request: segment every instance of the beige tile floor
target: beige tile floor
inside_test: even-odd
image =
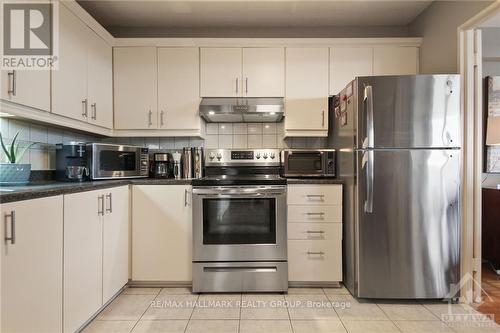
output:
[[[427,332],[500,332],[500,326],[489,320],[477,322],[485,319],[470,306],[456,304],[451,306],[452,313],[458,316],[454,322],[448,325],[441,321],[442,315],[448,313],[450,309],[446,303],[434,302],[418,302],[358,301],[351,296],[345,288],[291,288],[287,294],[211,294],[195,295],[187,288],[127,288],[85,328],[84,333],[165,333],[169,332],[234,333],[323,333],[358,332],[362,333],[377,332],[406,332],[410,333]]]

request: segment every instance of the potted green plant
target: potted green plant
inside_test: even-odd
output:
[[[17,132],[10,145],[5,145],[2,134],[0,132],[0,141],[2,149],[8,163],[0,163],[0,185],[23,185],[29,182],[29,179],[31,171],[31,164],[19,164],[27,150],[36,143],[32,143],[22,148],[21,145],[17,140],[20,132]]]

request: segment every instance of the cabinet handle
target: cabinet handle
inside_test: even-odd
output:
[[[148,126],[152,126],[152,112],[153,111],[149,110],[148,115]]]
[[[92,116],[91,118],[94,120],[98,119],[97,118],[97,113],[96,102],[95,102],[91,104]]]
[[[248,94],[248,77],[246,77],[245,80],[245,93]]]
[[[104,195],[100,195],[99,197],[98,195],[98,215],[104,215]]]
[[[6,236],[4,239],[7,243],[7,241],[10,241],[11,244],[15,244],[16,235],[15,232],[15,224],[16,220],[15,215],[15,211],[12,210],[10,213],[5,215],[5,223],[7,223],[7,219],[10,218],[11,230],[11,236],[9,237]],[[7,227],[5,233],[7,236]]]
[[[88,116],[88,101],[86,98],[82,100],[82,117],[87,118]]]
[[[110,193],[106,195],[107,196],[105,197],[109,199],[109,208],[106,208],[106,212],[112,213],[112,193]]]
[[[325,125],[325,112],[326,111],[322,110],[322,127],[326,126]]]
[[[238,94],[239,88],[238,90],[239,83],[238,85],[239,79],[237,76],[236,81],[236,94]]]
[[[8,91],[8,94],[13,94],[11,95],[16,96],[16,71],[14,70],[8,72],[8,76],[11,80],[10,81],[10,87]]]
[[[189,192],[190,193],[186,188],[185,190],[184,201],[185,201],[184,203],[185,207],[191,204],[190,200],[188,200],[189,196]]]
[[[315,252],[307,251],[307,255],[318,255],[323,256],[325,253],[321,251],[317,252]]]
[[[315,231],[307,230],[306,233],[311,234],[323,234],[326,232],[322,231]]]
[[[164,113],[163,109],[160,113],[160,126],[163,126],[164,124]]]
[[[317,215],[322,216],[326,214],[323,212],[307,212],[306,215],[310,215],[319,216]]]
[[[318,198],[322,201],[324,201],[324,197],[326,196],[322,195],[306,195],[306,197],[310,199],[314,198]]]

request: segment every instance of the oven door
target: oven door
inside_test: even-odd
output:
[[[287,236],[286,225],[286,186],[228,186],[226,187],[194,187],[193,192],[193,261],[278,261],[287,259],[287,253],[286,240]]]
[[[139,177],[141,176],[141,148],[139,147],[112,145],[94,144],[92,146],[92,152],[91,171],[93,179],[128,178]]]
[[[316,177],[323,176],[325,173],[325,153],[322,151],[316,151],[312,150],[310,151],[284,151],[284,168],[283,172],[285,177]]]

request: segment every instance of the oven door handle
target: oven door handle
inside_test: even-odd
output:
[[[206,198],[250,198],[254,197],[263,198],[275,197],[281,195],[283,195],[283,193],[253,193],[249,194],[241,193],[231,193],[209,194],[205,194],[193,193],[196,195]]]
[[[230,195],[245,196],[253,196],[284,195],[286,191],[285,188],[268,188],[234,189],[222,189],[218,188],[210,189],[197,189],[193,189],[193,194],[197,195],[210,196]]]

